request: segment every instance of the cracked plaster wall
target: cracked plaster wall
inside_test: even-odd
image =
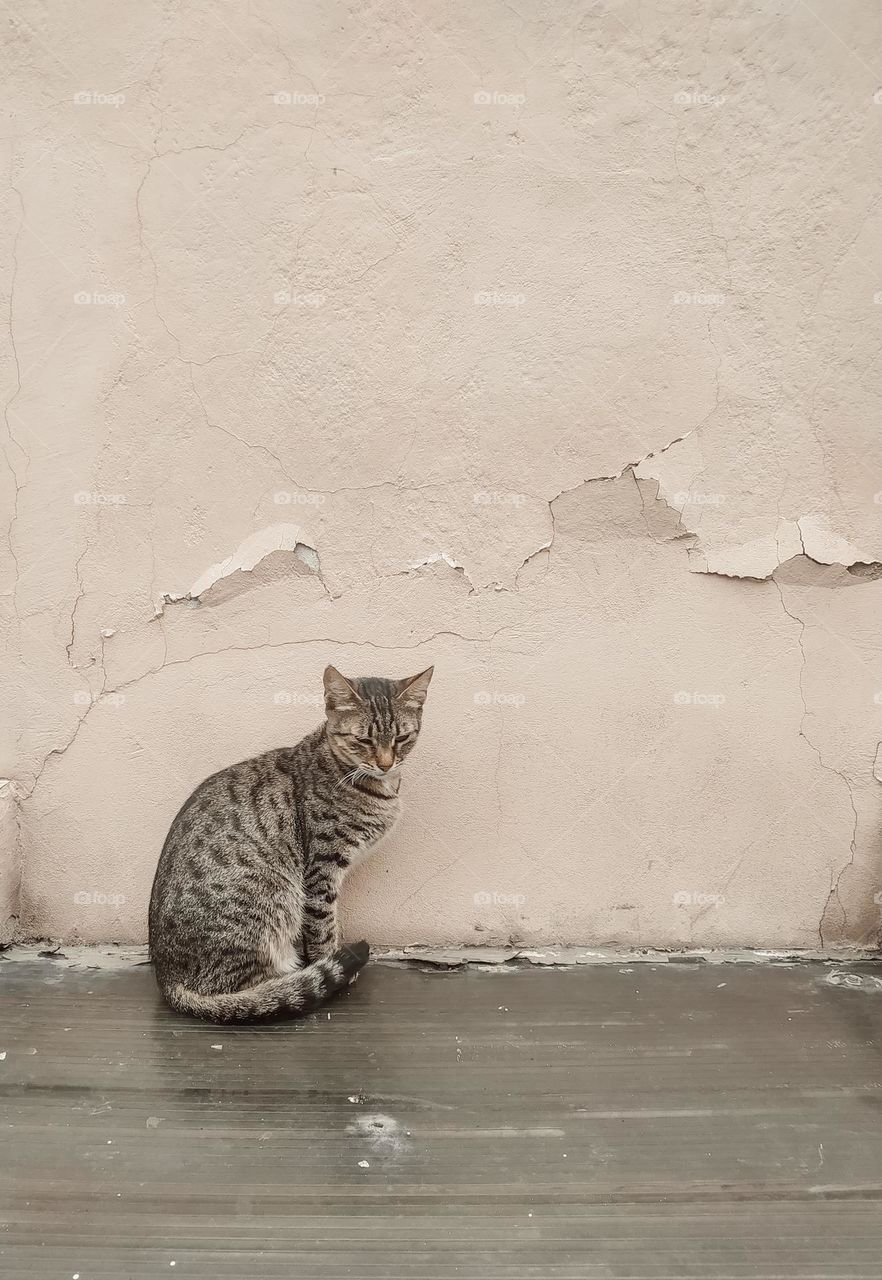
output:
[[[4,935],[140,940],[156,854],[173,813],[200,778],[234,759],[299,737],[316,722],[322,667],[399,675],[436,663],[422,743],[406,778],[407,814],[392,841],[348,882],[348,928],[379,943],[533,943],[801,947],[875,944],[880,915],[882,443],[882,213],[877,163],[882,125],[882,10],[870,0],[738,3],[398,5],[169,4],[54,6],[24,0],[6,26],[1,377],[5,388],[3,606],[0,915]]]

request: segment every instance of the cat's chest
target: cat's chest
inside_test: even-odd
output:
[[[400,818],[402,806],[399,798],[395,797],[387,802],[344,815],[339,816],[335,828],[339,852],[344,853],[350,868],[364,860],[392,831]]]

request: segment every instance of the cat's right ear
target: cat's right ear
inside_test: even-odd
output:
[[[328,666],[325,670],[323,679],[326,711],[333,711],[355,710],[362,700],[355,688],[334,666]]]

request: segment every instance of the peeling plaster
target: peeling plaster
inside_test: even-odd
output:
[[[678,459],[677,443],[637,465],[638,476],[658,482],[658,497],[677,511],[687,531],[695,536],[689,553],[690,568],[695,572],[761,580],[769,579],[776,569],[801,553],[817,563],[847,567],[878,563],[882,549],[882,532],[879,528],[882,493],[860,495],[860,524],[869,531],[862,544],[842,534],[842,510],[834,512],[841,528],[833,527],[832,514],[813,510],[786,517],[780,514],[780,497],[768,510],[757,511],[757,494],[752,479],[714,467],[701,451],[695,458]],[[818,487],[811,505],[831,499],[836,507],[839,498]],[[694,436],[700,441],[702,431],[698,427]],[[693,475],[699,457],[698,476]]]
[[[441,562],[452,568],[465,572],[465,566],[455,560],[445,552],[437,552],[417,561],[411,562],[408,567],[410,569],[418,569],[433,564]]]
[[[294,570],[288,557],[292,557],[313,574],[320,575],[319,559],[315,548],[307,543],[300,529],[295,525],[278,524],[258,531],[245,539],[229,557],[205,570],[185,594],[163,592],[156,610],[156,616],[160,616],[168,603],[189,602],[203,604],[217,604]],[[260,565],[266,566],[268,561],[272,562],[270,575],[254,573]],[[223,582],[225,590],[219,588]]]
[[[840,537],[830,530],[823,518],[816,516],[805,516],[796,522],[804,552],[810,559],[822,564],[838,564],[847,566],[857,563],[861,558],[860,551],[848,541]]]

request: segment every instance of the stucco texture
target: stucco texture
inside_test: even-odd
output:
[[[695,947],[872,947],[880,923],[882,785],[882,192],[882,8],[873,0],[482,3],[100,3],[49,6],[26,0],[6,20],[0,374],[4,389],[3,710],[0,895],[5,936],[143,940],[151,875],[171,816],[204,775],[248,754],[296,740],[319,720],[322,668],[402,677],[435,663],[420,747],[405,771],[406,816],[390,841],[346,882],[346,930],[377,943],[504,943]]]

